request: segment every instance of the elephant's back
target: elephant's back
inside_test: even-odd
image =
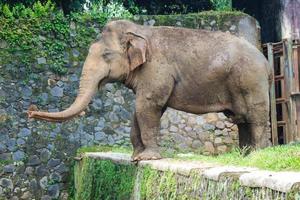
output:
[[[244,39],[231,34],[227,32],[202,30],[200,29],[192,29],[175,27],[160,26],[156,27],[152,27],[151,45],[153,50],[158,56],[162,56],[166,58],[168,62],[172,62],[186,68],[186,65],[192,66],[197,65],[198,68],[206,68],[219,66],[223,66],[224,70],[228,71],[228,67],[232,66],[240,60],[251,60],[248,62],[257,62],[257,64],[263,63],[265,66],[266,60],[262,53],[253,45]]]

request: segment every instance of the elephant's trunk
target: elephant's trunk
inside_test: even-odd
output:
[[[59,112],[52,112],[54,113],[35,111],[29,110],[28,113],[28,117],[30,118],[34,118],[49,121],[56,122],[60,122],[68,120],[80,114],[88,105],[97,89],[100,80],[101,81],[106,75],[107,74],[102,74],[96,73],[90,68],[86,68],[86,70],[84,66],[83,71],[81,77],[79,90],[78,95],[75,100],[73,104],[70,107],[63,111]],[[98,77],[96,77],[97,75],[98,74]]]

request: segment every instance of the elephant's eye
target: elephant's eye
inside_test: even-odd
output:
[[[110,61],[111,60],[113,56],[113,52],[109,51],[104,51],[102,55],[101,55],[104,60],[106,61]]]

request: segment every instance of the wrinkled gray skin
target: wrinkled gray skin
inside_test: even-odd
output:
[[[78,115],[86,108],[97,88],[109,82],[120,81],[136,93],[136,107],[132,122],[131,139],[134,149],[133,160],[161,159],[157,142],[161,116],[168,107],[196,114],[202,114],[210,112],[223,112],[238,124],[240,143],[241,147],[248,145],[254,148],[262,148],[269,145],[268,129],[269,99],[268,94],[272,71],[262,53],[253,46],[244,40],[227,33],[171,27],[151,27],[141,26],[125,20],[109,22],[104,29],[100,40],[91,45],[90,49],[83,68],[79,93],[74,103],[65,111],[54,113],[41,112],[32,110],[28,111],[29,117],[51,121],[62,121],[70,119]]]

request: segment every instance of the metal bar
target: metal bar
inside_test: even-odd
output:
[[[278,144],[278,140],[277,123],[277,117],[276,108],[275,89],[275,82],[273,79],[272,82],[269,93],[270,102],[271,128],[271,132],[273,146]],[[273,69],[274,69],[274,63],[273,51],[273,47],[271,43],[268,43],[267,45],[268,55],[268,59],[270,66]],[[272,69],[273,76],[274,78],[274,70],[273,71]]]

